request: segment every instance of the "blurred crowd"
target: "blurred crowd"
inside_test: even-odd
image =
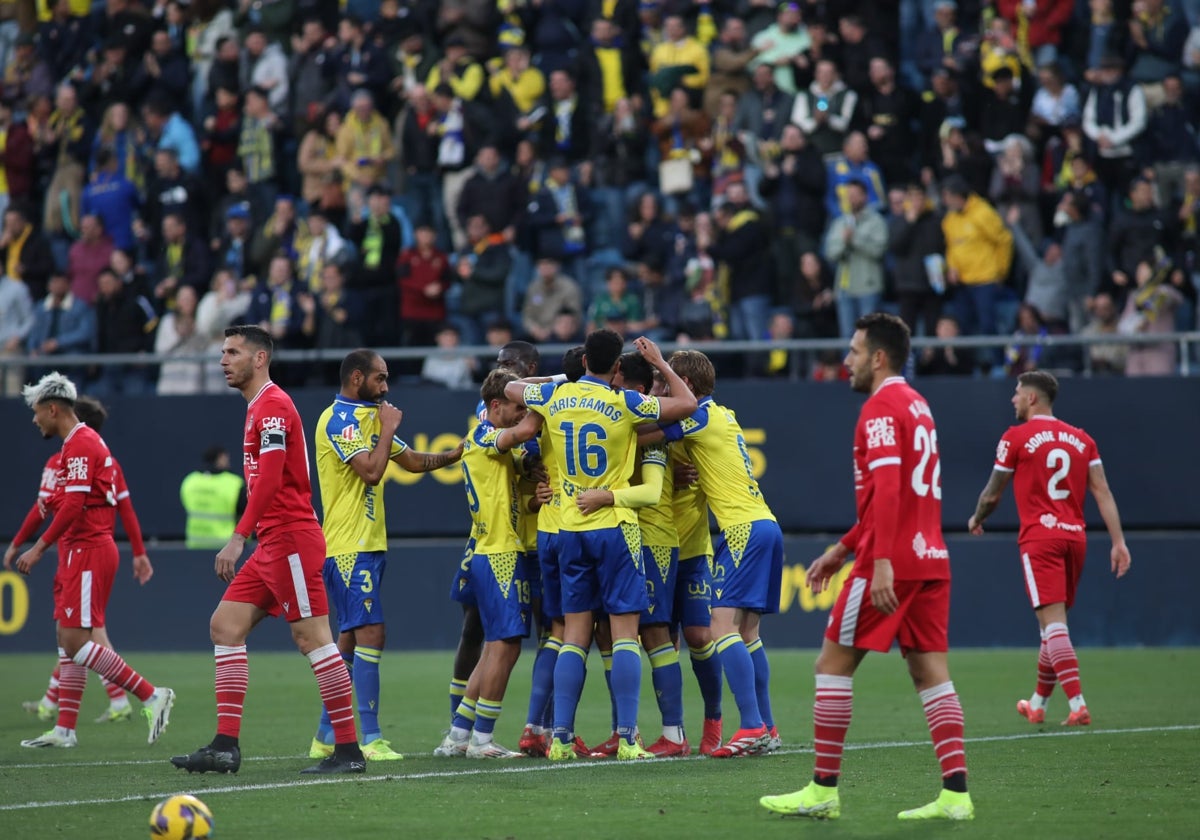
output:
[[[1003,375],[1038,367],[1135,375],[1175,373],[1179,362],[1173,343],[1047,349],[1041,335],[1163,333],[1195,327],[1200,209],[1200,0],[992,0],[486,0],[110,0],[0,1],[0,354],[21,359],[0,381],[5,394],[64,352],[206,354],[231,323],[261,323],[283,348],[430,346],[430,355],[400,372],[461,388],[479,380],[487,367],[456,348],[517,338],[572,344],[597,325],[667,340],[701,342],[847,336],[857,316],[880,308],[898,312],[920,336],[1011,335],[1007,348],[969,352],[939,348],[917,354],[920,374]],[[224,391],[214,365],[168,363],[79,371],[95,393]],[[842,378],[839,354],[800,357],[779,350],[726,360],[731,375]],[[312,366],[284,371],[291,384],[325,382],[330,371]]]

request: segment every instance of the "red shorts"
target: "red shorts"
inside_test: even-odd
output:
[[[1086,540],[1059,538],[1026,542],[1019,546],[1026,589],[1034,609],[1051,604],[1064,603],[1068,609],[1073,605],[1086,554]]]
[[[887,653],[893,642],[898,642],[903,655],[912,650],[923,652],[944,652],[948,650],[948,628],[950,581],[946,579],[929,581],[912,580],[896,581],[893,587],[900,606],[889,616],[873,607],[870,596],[870,580],[852,576],[847,580],[831,613],[825,636],[830,641],[849,647]]]
[[[60,544],[58,564],[53,586],[55,606],[54,617],[60,626],[68,628],[97,628],[105,626],[105,612],[119,563],[119,553],[115,542],[75,547]]]
[[[260,543],[229,585],[221,600],[252,604],[275,616],[282,615],[290,622],[309,617],[328,615],[328,603],[322,575],[325,560],[326,546],[322,530],[309,528],[272,535]]]

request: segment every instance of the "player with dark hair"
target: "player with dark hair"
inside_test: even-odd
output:
[[[1020,374],[1011,402],[1020,425],[1010,427],[998,442],[993,470],[967,526],[972,534],[983,534],[983,522],[994,511],[1011,479],[1021,526],[1018,541],[1026,588],[1041,629],[1036,688],[1030,699],[1017,701],[1017,711],[1033,724],[1044,723],[1046,705],[1057,681],[1068,697],[1070,711],[1062,725],[1078,726],[1092,723],[1082,692],[1078,661],[1067,627],[1067,612],[1073,605],[1087,550],[1083,504],[1087,490],[1091,490],[1112,541],[1109,564],[1118,579],[1126,574],[1131,562],[1118,511],[1094,440],[1082,429],[1059,420],[1052,411],[1059,384],[1052,374],[1038,369]]]
[[[490,373],[480,389],[489,421],[478,425],[467,439],[461,466],[475,540],[468,573],[484,630],[485,646],[481,659],[471,675],[451,728],[434,754],[483,759],[519,758],[522,754],[495,743],[493,735],[511,672],[520,654],[521,640],[530,634],[531,593],[514,511],[519,501],[517,465],[512,452],[517,445],[533,438],[542,426],[534,417],[525,423],[526,410],[506,396],[505,387],[518,378],[510,369],[498,368]]]
[[[740,713],[740,727],[725,745],[712,749],[711,757],[724,758],[775,751],[782,743],[772,715],[769,692],[769,663],[760,633],[761,616],[778,612],[782,579],[783,544],[781,531],[757,484],[741,428],[732,411],[714,402],[715,370],[709,358],[697,350],[683,350],[671,354],[671,367],[698,400],[698,409],[681,422],[641,435],[643,442],[664,434],[668,442],[682,441],[687,458],[697,468],[699,484],[723,534],[713,559],[711,637]]]
[[[56,573],[54,590],[59,652],[59,701],[56,727],[39,737],[20,742],[26,747],[74,747],[77,743],[75,727],[89,669],[134,694],[143,704],[143,712],[149,725],[149,743],[154,743],[167,727],[176,694],[168,687],[157,688],[131,668],[115,651],[94,639],[94,628],[105,626],[105,612],[120,557],[113,536],[117,499],[117,469],[110,451],[99,434],[80,420],[75,410],[78,397],[74,383],[55,371],[22,390],[27,404],[34,411],[34,423],[45,438],[60,437],[63,441],[55,493],[47,501],[54,518],[41,537],[14,562],[17,570],[26,576],[43,557],[48,547],[59,541],[60,559]],[[13,550],[5,555],[5,568],[11,568]]]
[[[795,793],[762,797],[759,804],[774,813],[832,820],[840,816],[838,785],[845,738],[851,720],[853,674],[869,651],[887,652],[898,641],[915,687],[920,696],[943,778],[943,789],[935,802],[897,814],[901,820],[972,819],[975,813],[967,787],[962,710],[947,665],[950,580],[949,554],[942,536],[940,470],[937,433],[929,405],[900,375],[909,357],[909,328],[896,316],[874,312],[858,319],[845,361],[853,390],[868,394],[853,434],[857,517],[855,526],[809,567],[805,580],[815,594],[824,590],[851,552],[856,555],[853,569],[833,608],[816,665],[816,689],[813,714],[815,761],[813,782]]]
[[[397,760],[402,758],[383,737],[379,722],[380,702],[380,663],[385,642],[383,581],[386,565],[387,534],[383,492],[379,489],[390,462],[411,473],[424,473],[453,464],[462,456],[462,445],[443,453],[417,453],[396,436],[403,412],[387,401],[389,372],[385,360],[370,349],[351,350],[340,366],[340,391],[316,424],[316,463],[324,515],[322,526],[327,548],[323,573],[326,590],[337,609],[339,629],[338,648],[354,683],[362,734],[363,755],[369,760]],[[334,752],[334,731],[326,709],[310,748],[310,758],[326,758]]]
[[[542,416],[558,466],[558,485],[564,499],[560,512],[558,548],[565,633],[554,671],[554,736],[547,756],[553,760],[574,759],[574,718],[581,691],[593,626],[593,611],[601,608],[608,614],[614,640],[612,682],[618,710],[619,760],[651,757],[635,740],[642,664],[636,630],[646,602],[645,575],[642,568],[640,538],[635,515],[628,509],[605,508],[587,517],[567,500],[586,490],[601,487],[620,489],[628,487],[637,443],[636,426],[647,421],[681,419],[695,409],[695,400],[663,359],[656,345],[642,337],[634,342],[639,352],[679,388],[680,396],[659,399],[627,391],[613,391],[610,384],[624,343],[620,335],[610,330],[596,330],[586,337],[584,356],[586,374],[576,383],[510,383],[505,391],[508,397]]]
[[[666,446],[660,443],[640,447],[630,487],[622,489],[593,489],[582,492],[576,498],[576,506],[587,516],[607,506],[636,509],[641,537],[648,603],[639,623],[639,637],[650,661],[653,683],[663,725],[663,735],[646,749],[657,757],[687,756],[691,752],[683,727],[682,679],[678,653],[671,638],[679,548],[679,540],[672,511],[673,483],[667,469]],[[654,387],[653,369],[638,352],[621,355],[612,386],[650,395]],[[617,754],[620,739],[615,727],[611,738],[591,752],[594,757]],[[610,635],[605,620],[597,623],[597,637]]]
[[[325,540],[313,509],[306,440],[299,414],[290,397],[269,378],[273,342],[269,334],[258,326],[234,326],[226,328],[220,363],[228,385],[240,391],[248,403],[243,449],[248,504],[228,543],[215,557],[215,573],[229,584],[209,623],[216,664],[217,733],[211,743],[192,753],[171,758],[172,765],[190,772],[237,772],[241,763],[239,738],[248,679],[246,639],[255,626],[268,616],[284,615],[298,649],[309,659],[325,707],[328,711],[336,741],[334,753],[301,773],[365,773],[366,761],[358,744],[350,677],[329,629],[327,596],[321,575],[327,554]],[[257,531],[258,545],[239,571],[236,567],[248,538]]]
[[[6,553],[6,569],[21,545],[30,539],[56,504],[60,495],[61,451],[56,451],[50,456],[43,470],[37,501],[31,508]],[[118,513],[132,549],[134,578],[143,586],[153,576],[153,569],[145,549],[140,526],[121,467],[114,456],[113,463],[116,470],[115,487]],[[123,688],[102,676],[102,683],[110,699],[110,705],[94,722],[99,723],[123,721],[131,718],[133,709]],[[22,705],[26,712],[37,714],[39,720],[48,721],[54,718],[58,707],[60,668],[56,664],[44,696],[38,701],[26,701]],[[100,432],[107,418],[107,411],[97,399],[80,395],[75,402],[75,411],[78,418],[96,432]],[[94,626],[92,637],[99,645],[115,649],[104,626]]]

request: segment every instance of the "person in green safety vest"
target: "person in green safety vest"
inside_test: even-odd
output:
[[[232,535],[237,520],[246,504],[245,484],[243,478],[229,471],[229,453],[221,446],[212,446],[203,455],[203,469],[191,472],[184,479],[180,488],[180,498],[187,515],[185,534],[186,546],[190,549],[221,549]]]

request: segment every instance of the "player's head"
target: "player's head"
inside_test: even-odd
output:
[[[622,337],[615,331],[608,329],[598,329],[593,331],[586,337],[584,345],[584,362],[587,374],[610,380],[624,345]]]
[[[1017,419],[1023,421],[1036,414],[1050,414],[1058,392],[1058,382],[1054,374],[1041,370],[1034,370],[1019,374],[1012,401]]]
[[[576,382],[585,375],[584,358],[585,349],[583,345],[578,345],[569,349],[564,353],[562,361],[562,366],[564,374],[570,382]]]
[[[613,381],[614,387],[632,390],[644,394],[649,394],[653,386],[653,370],[647,361],[637,352],[623,353],[619,358],[617,371]]]
[[[350,352],[344,359],[340,368],[341,395],[365,402],[380,404],[388,392],[388,369],[386,363],[378,353],[368,349],[362,348]]]
[[[877,385],[888,377],[901,374],[909,357],[911,335],[908,327],[900,318],[886,313],[876,312],[859,318],[844,363],[850,374],[851,388],[862,393],[872,393]]]
[[[693,393],[698,399],[711,395],[715,387],[715,369],[710,359],[702,352],[695,350],[680,350],[672,353],[669,363],[673,371],[686,382]]]
[[[669,384],[663,374],[656,369],[652,369],[653,380],[650,394],[656,397],[670,396],[670,389]]]
[[[239,325],[226,328],[224,332],[225,337],[222,348],[221,366],[229,387],[242,389],[259,375],[265,378],[268,374],[273,348],[273,340],[267,331],[255,325]]]
[[[511,371],[500,367],[489,373],[481,387],[481,397],[487,409],[488,421],[497,428],[508,428],[519,423],[526,411],[525,407],[508,399],[505,393],[506,386],[519,378]]]
[[[99,400],[88,396],[79,396],[75,403],[75,412],[78,419],[97,432],[101,431],[107,418],[107,410]]]
[[[36,384],[23,386],[22,395],[29,407],[33,409],[34,415],[33,421],[44,438],[50,438],[61,433],[66,424],[74,425],[77,417],[74,410],[78,395],[76,387],[72,381],[64,375],[56,371],[45,375]]]
[[[507,343],[500,348],[497,355],[497,367],[515,372],[519,378],[535,375],[540,361],[540,353],[534,345],[526,341],[514,340]]]

